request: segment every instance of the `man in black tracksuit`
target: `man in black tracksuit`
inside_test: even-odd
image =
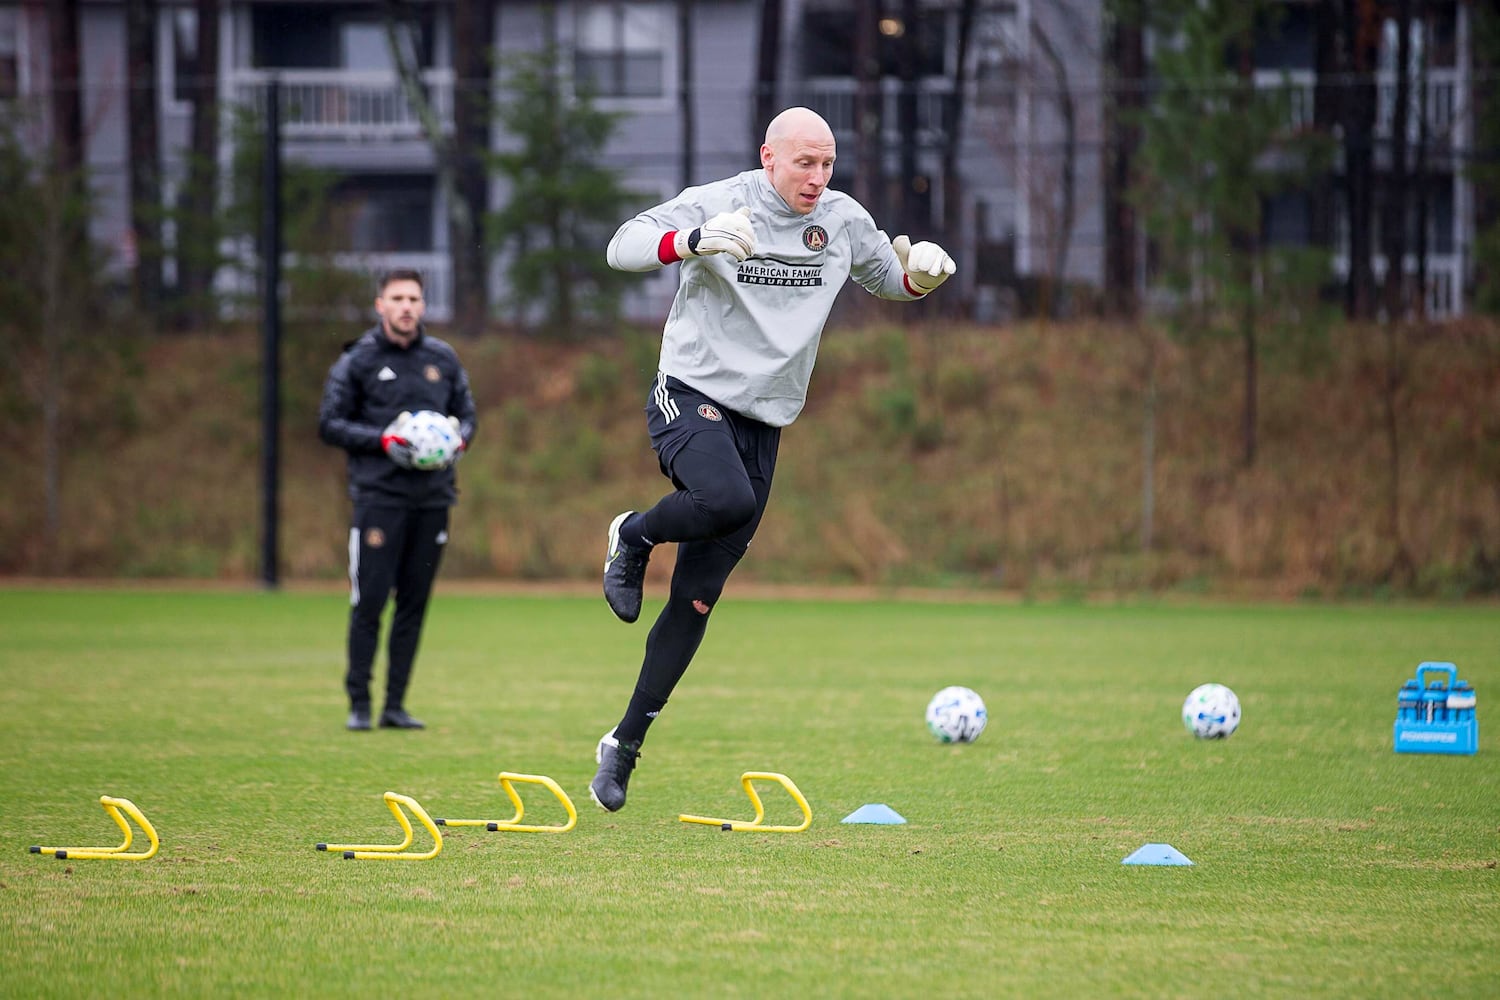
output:
[[[395,609],[387,646],[388,668],[385,703],[378,723],[384,728],[421,729],[424,725],[405,710],[404,700],[429,598],[448,536],[449,507],[457,501],[456,478],[452,465],[429,472],[412,468],[410,446],[394,429],[400,414],[433,410],[453,418],[464,448],[472,440],[477,416],[465,369],[450,344],[424,333],[421,324],[424,305],[420,273],[401,269],[383,275],[375,305],[381,322],[348,346],[329,372],[320,406],[319,429],[323,442],[346,450],[353,519],[349,539],[351,610],[348,629],[346,689],[350,704],[348,730],[371,729],[370,685],[382,614],[389,592],[395,590]]]

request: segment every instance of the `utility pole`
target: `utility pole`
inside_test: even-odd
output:
[[[278,545],[279,513],[279,432],[281,315],[280,311],[281,255],[281,212],[280,195],[281,177],[279,80],[273,77],[268,84],[266,94],[262,184],[262,348],[262,581],[267,588],[274,589],[279,585]]]

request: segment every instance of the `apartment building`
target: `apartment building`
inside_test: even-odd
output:
[[[805,103],[826,116],[840,141],[835,186],[857,193],[886,228],[940,237],[962,265],[946,295],[983,320],[1016,309],[1014,288],[1040,282],[1101,286],[1105,245],[1102,170],[1105,102],[1101,0],[493,0],[491,45],[501,66],[509,54],[556,49],[568,76],[589,81],[600,105],[623,116],[604,159],[647,204],[694,184],[754,166],[765,109]],[[220,0],[217,86],[223,107],[260,108],[273,78],[280,88],[285,159],[325,167],[335,175],[336,239],[350,267],[414,266],[427,274],[433,319],[441,323],[452,310],[446,203],[421,120],[401,89],[379,0]],[[1415,46],[1426,68],[1423,175],[1429,312],[1439,316],[1462,313],[1473,226],[1472,193],[1461,167],[1471,146],[1468,5],[1460,0],[1432,0]],[[78,0],[86,157],[97,198],[93,235],[124,264],[133,256],[128,193],[126,0]],[[192,81],[199,72],[196,4],[160,0],[157,17],[159,139],[167,199],[186,174]],[[1319,49],[1311,4],[1288,0],[1280,25],[1255,48],[1256,80],[1261,86],[1293,88],[1297,112],[1313,125]],[[454,0],[406,0],[397,43],[419,69],[438,119],[452,127]],[[40,95],[51,83],[46,6],[0,3],[0,100]],[[1337,267],[1347,271],[1347,212],[1328,237],[1316,233],[1308,197],[1293,192],[1264,205],[1265,236],[1271,242],[1332,241]],[[1393,127],[1396,39],[1390,24],[1381,43],[1376,141]],[[674,273],[644,279],[626,305],[636,318],[658,318],[671,300]],[[876,13],[875,38],[855,30],[857,12]],[[222,166],[233,159],[233,131],[225,127],[218,152]],[[491,147],[505,151],[515,144],[497,125],[491,128]],[[492,207],[510,195],[498,177],[489,184]],[[877,79],[859,72],[857,52],[881,69]],[[767,35],[767,8],[775,15],[774,40]]]
[[[1408,43],[1409,88],[1406,121],[1407,139],[1406,168],[1417,191],[1406,224],[1408,253],[1400,265],[1411,277],[1425,270],[1424,298],[1428,316],[1443,318],[1464,313],[1475,231],[1473,187],[1464,169],[1474,145],[1471,5],[1463,0],[1428,0],[1410,28]],[[1253,54],[1257,86],[1291,90],[1292,127],[1338,134],[1333,122],[1320,121],[1317,94],[1320,83],[1343,83],[1321,66],[1316,4],[1300,0],[1283,3],[1275,28],[1262,35]],[[1375,75],[1375,118],[1372,140],[1377,185],[1392,169],[1391,141],[1397,118],[1397,67],[1401,40],[1396,20],[1386,16],[1379,23],[1378,64]],[[1319,243],[1312,193],[1296,191],[1278,195],[1263,206],[1263,236],[1271,244],[1305,246]],[[1322,237],[1330,242],[1338,277],[1348,276],[1350,231],[1345,168],[1341,157],[1333,178],[1336,200],[1332,233]],[[1372,267],[1378,283],[1391,267],[1383,253],[1378,209],[1374,218]],[[1418,242],[1426,243],[1425,268],[1416,257]]]
[[[624,116],[605,158],[644,199],[662,199],[681,189],[758,163],[757,94],[771,90],[767,107],[806,103],[826,114],[841,141],[836,186],[849,188],[878,164],[881,178],[866,189],[878,215],[902,171],[916,171],[901,216],[923,234],[938,234],[946,218],[960,220],[960,231],[942,234],[962,260],[985,259],[992,266],[963,268],[960,288],[997,290],[1028,254],[1027,200],[1016,196],[1015,165],[1025,146],[1015,132],[1026,111],[1012,94],[1027,35],[1015,27],[1031,2],[979,1],[966,68],[970,97],[961,140],[949,154],[959,173],[942,169],[958,70],[957,9],[954,0],[923,0],[906,7],[910,26],[896,13],[881,19],[878,58],[890,70],[898,42],[908,31],[922,35],[920,63],[902,81],[890,76],[878,83],[879,134],[863,146],[857,141],[849,0],[783,0],[769,84],[761,51],[764,10],[761,0],[557,0],[495,0],[493,47],[498,59],[555,44],[570,75],[590,81],[601,106]],[[428,274],[433,317],[441,322],[451,307],[445,204],[420,118],[401,91],[379,2],[225,0],[219,5],[218,88],[223,107],[262,108],[271,79],[279,82],[284,157],[335,172],[337,217],[351,267],[416,266]],[[86,161],[97,198],[92,234],[124,264],[133,257],[128,192],[125,5],[123,0],[80,0],[79,25]],[[193,77],[198,73],[196,4],[163,1],[157,10],[159,138],[167,199],[186,175]],[[404,3],[400,42],[418,64],[435,110],[451,125],[453,74],[452,3]],[[20,96],[42,96],[51,84],[46,7],[0,5],[0,84]],[[671,275],[646,280],[629,305],[638,317],[660,315],[671,298]],[[226,168],[233,157],[233,134],[226,124],[218,159]],[[915,123],[901,117],[903,93],[914,93]],[[509,193],[492,181],[491,204],[501,204]],[[512,140],[496,128],[491,145],[505,150]],[[1075,262],[1073,269],[1086,281],[1097,266]]]

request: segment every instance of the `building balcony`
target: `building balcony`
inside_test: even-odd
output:
[[[414,269],[423,275],[423,295],[426,305],[426,321],[439,324],[450,322],[453,314],[453,292],[450,254],[443,252],[403,252],[351,253],[336,254],[333,261],[340,269],[370,275],[372,289],[375,280],[381,273],[395,269]]]
[[[376,281],[382,273],[395,269],[413,269],[422,274],[426,321],[440,325],[451,321],[453,314],[453,299],[451,261],[445,252],[347,252],[333,255],[329,263],[344,272],[367,276],[372,300]],[[258,285],[260,270],[255,248],[247,241],[241,245],[224,247],[231,264],[219,269],[215,289],[230,316],[240,309],[253,310],[261,295]],[[284,314],[292,319],[324,314],[310,311],[309,304],[297,301],[283,290]],[[357,314],[346,317],[352,323],[373,315],[362,309]],[[295,258],[289,254],[283,258],[284,267],[296,264]]]
[[[1465,109],[1458,71],[1451,69],[1428,69],[1425,99],[1428,142],[1449,149],[1462,148],[1463,135],[1460,128]],[[1265,91],[1285,90],[1289,100],[1289,124],[1295,132],[1312,128],[1315,123],[1316,74],[1311,71],[1256,70],[1255,87]],[[1394,125],[1397,86],[1394,74],[1382,73],[1376,75],[1376,116],[1374,130],[1377,139],[1390,138]],[[1419,111],[1424,105],[1418,79],[1413,78],[1410,83],[1411,89],[1407,122],[1408,142],[1419,142],[1421,127]]]
[[[857,82],[851,78],[827,78],[806,81],[802,86],[802,102],[823,117],[841,143],[854,144],[856,128]],[[947,79],[927,78],[916,83],[916,141],[919,146],[938,145],[947,133],[947,115],[953,99],[953,82]],[[898,144],[897,124],[899,120],[899,87],[888,83],[881,91],[881,118],[885,143]]]
[[[1463,282],[1462,258],[1457,254],[1428,254],[1426,270],[1426,287],[1423,291],[1426,315],[1433,319],[1450,319],[1461,315],[1464,311],[1462,298]],[[1388,265],[1384,255],[1374,255],[1370,261],[1377,287],[1383,283]],[[1342,280],[1348,277],[1348,256],[1340,253],[1333,259],[1333,269]],[[1404,272],[1413,280],[1418,272],[1418,260],[1414,254],[1407,254],[1403,262]]]
[[[270,80],[279,80],[282,134],[288,141],[371,142],[426,141],[421,117],[408,98],[395,72],[340,70],[269,70],[237,69],[230,74],[230,91],[235,101],[263,115]],[[420,75],[429,102],[444,132],[452,128],[453,76],[451,69],[428,69]]]

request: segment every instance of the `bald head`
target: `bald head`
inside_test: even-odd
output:
[[[769,123],[761,153],[761,160],[769,181],[788,206],[801,215],[812,212],[831,178],[836,152],[835,138],[827,122],[815,112],[805,107],[794,107],[782,111]]]
[[[831,145],[835,142],[832,130],[824,119],[811,109],[804,107],[791,107],[779,113],[768,125],[765,138],[765,144],[773,147],[795,138],[804,138],[810,141],[826,142]]]

